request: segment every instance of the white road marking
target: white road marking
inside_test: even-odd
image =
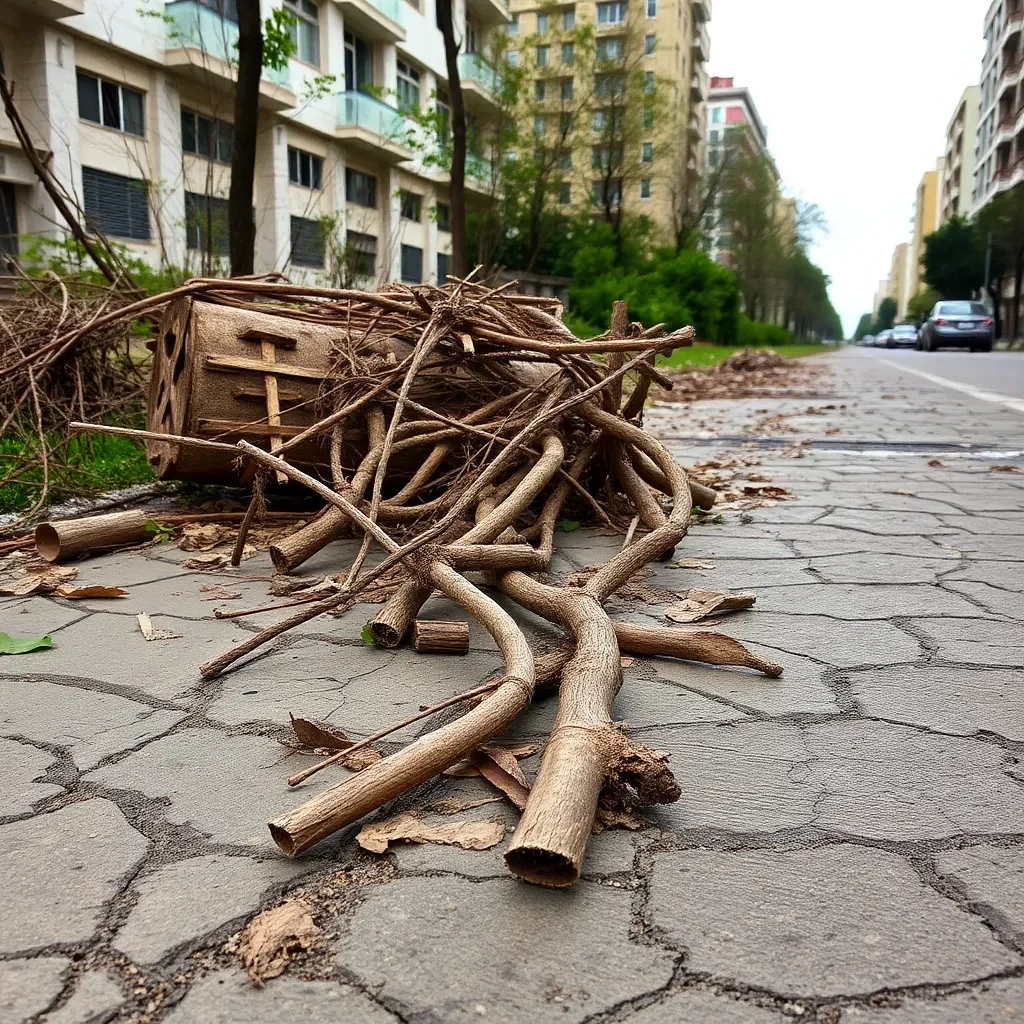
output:
[[[998,393],[977,388],[972,385],[952,380],[917,369],[908,366],[902,363],[876,356],[877,361],[902,371],[916,375],[940,386],[961,392],[979,400],[1003,405],[1018,412],[1024,413],[1024,400]]]

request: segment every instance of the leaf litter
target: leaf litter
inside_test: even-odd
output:
[[[682,601],[665,609],[665,616],[676,623],[691,623],[700,621],[715,613],[737,611],[751,607],[756,602],[756,595],[749,593],[732,593],[708,590],[700,588],[693,588],[677,595]]]
[[[355,839],[362,848],[377,854],[386,853],[390,842],[407,842],[421,844],[453,845],[468,850],[485,850],[497,845],[505,835],[505,822],[499,820],[442,822],[437,824],[427,823],[412,812],[407,811],[391,818],[365,825]]]
[[[295,951],[307,950],[316,944],[322,932],[313,920],[308,904],[301,900],[290,900],[260,914],[250,922],[240,935],[239,952],[250,979],[256,987],[262,987],[264,982],[283,973]]]

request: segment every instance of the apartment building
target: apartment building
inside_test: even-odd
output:
[[[905,316],[908,303],[912,293],[911,288],[911,271],[912,257],[911,244],[905,242],[897,245],[894,249],[884,298],[891,298],[895,300],[897,305],[896,320],[900,320]]]
[[[710,82],[707,107],[707,174],[713,177],[725,160],[728,146],[738,146],[746,155],[770,157],[767,144],[767,130],[758,112],[749,88],[736,86],[733,77],[713,77]],[[704,221],[709,255],[718,262],[730,265],[730,226],[722,221],[718,207],[714,205]],[[795,215],[795,205],[788,207],[782,206],[780,216]]]
[[[705,68],[710,53],[709,26],[712,0],[510,0],[511,21],[506,59],[529,73],[531,123],[522,127],[537,147],[560,148],[558,203],[564,207],[580,209],[605,204],[606,195],[612,206],[634,215],[646,215],[662,237],[670,236],[683,215],[697,207],[704,160],[703,143],[708,80]],[[579,28],[593,26],[593,53],[588,61],[578,50]],[[624,78],[643,74],[643,95],[634,99],[625,91]],[[613,121],[629,119],[634,127],[617,132]],[[657,92],[657,108],[646,106],[643,96]],[[644,109],[630,112],[625,106],[637,101]],[[563,127],[572,123],[571,141]],[[625,144],[636,152],[617,152]]]
[[[955,217],[967,217],[971,214],[973,202],[976,152],[981,99],[981,87],[973,84],[965,90],[947,127],[945,158],[940,186],[939,211],[939,224],[944,224]]]
[[[224,269],[237,28],[236,0],[9,0],[0,7],[0,50],[17,105],[38,149],[96,227],[154,265],[171,264],[193,270]],[[264,18],[281,5],[294,15],[295,53],[281,70],[265,68],[261,84],[254,210],[257,272],[286,269],[297,279],[369,285],[391,279],[415,283],[442,280],[450,267],[446,173],[430,158],[429,143],[407,112],[445,104],[447,83],[442,36],[436,26],[435,0],[262,0]],[[33,175],[6,119],[0,113],[0,235],[8,252],[17,248],[19,234],[60,234],[60,218]],[[496,107],[493,70],[481,56],[490,39],[511,21],[504,0],[453,0],[456,31],[466,41],[459,62],[469,115],[484,121]],[[486,192],[489,164],[477,157],[466,189],[471,195]]]
[[[925,172],[916,192],[912,231],[907,272],[907,283],[904,302],[900,304],[898,316],[903,317],[906,312],[906,303],[926,287],[921,279],[925,237],[937,230],[940,225],[939,183],[944,176],[945,158],[938,158],[935,169]]]
[[[973,192],[972,211],[977,212],[999,193],[1024,181],[1024,41],[1024,0],[993,0],[986,15],[984,36],[986,47],[982,65],[979,127],[977,132],[975,181]]]

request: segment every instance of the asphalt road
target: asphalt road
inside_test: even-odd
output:
[[[957,350],[928,353],[907,349],[884,349],[859,348],[851,350],[866,357],[883,360],[904,370],[921,372],[958,384],[1015,398],[1024,399],[1024,352],[971,353]]]

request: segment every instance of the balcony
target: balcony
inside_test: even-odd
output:
[[[214,89],[233,92],[236,81],[238,26],[194,0],[177,0],[165,6],[167,20],[164,58],[167,66]],[[277,70],[264,68],[260,87],[260,105],[268,110],[281,111],[295,106],[299,100],[291,90],[288,68]]]
[[[23,9],[38,17],[54,19],[60,19],[83,14],[85,9],[85,0],[6,0],[11,7]]]
[[[365,153],[389,163],[397,163],[410,159],[413,155],[415,143],[415,124],[397,109],[366,93],[355,91],[348,91],[337,94],[337,115],[336,136]]]
[[[458,69],[467,107],[471,112],[478,112],[481,108],[492,109],[497,106],[496,94],[500,85],[497,71],[478,54],[464,53],[458,56]]]
[[[694,21],[694,31],[692,43],[693,57],[695,63],[706,63],[710,58],[710,44],[709,35],[706,22],[702,22]]]
[[[711,9],[712,5],[711,0],[692,0],[693,13],[696,19],[705,23],[711,20]]]
[[[392,43],[406,40],[407,36],[404,24],[404,0],[335,0],[342,11],[346,29],[353,29],[368,39],[379,40]]]
[[[691,81],[691,97],[694,102],[702,102],[706,100],[708,95],[708,76],[706,71],[702,65],[695,64]]]
[[[466,0],[466,12],[484,25],[505,26],[511,22],[511,15],[508,8],[508,0]]]
[[[1008,59],[1004,57],[1003,66],[1001,74],[1001,78],[1004,83],[1015,81],[1024,65],[1024,59],[1017,55],[1016,57]]]
[[[1015,36],[1019,35],[1024,27],[1024,5],[1018,5],[1016,9],[1008,9],[1006,13],[1006,18],[1001,39],[1003,45]]]
[[[691,112],[688,125],[688,133],[692,141],[700,141],[703,139],[705,126],[699,114],[695,112]]]

